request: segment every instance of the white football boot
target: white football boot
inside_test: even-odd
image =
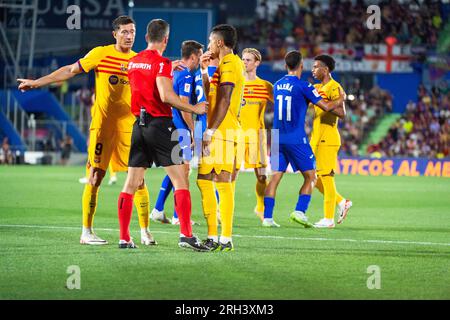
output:
[[[324,219],[322,219],[314,224],[314,227],[317,228],[334,228],[335,226],[334,220],[332,219],[322,218]]]
[[[347,217],[349,209],[352,207],[352,201],[348,200],[349,199],[345,199],[341,201],[338,206],[339,217],[337,223],[340,224],[341,224],[346,217]]]
[[[157,245],[157,243],[154,239],[152,235],[149,231],[148,229],[141,229],[141,244],[148,246],[153,245]]]
[[[160,211],[155,208],[154,208],[151,213],[150,215],[150,219],[156,222],[160,222],[164,224],[171,224],[171,222],[166,216],[164,212],[165,211]]]
[[[274,218],[264,218],[262,224],[263,227],[276,227],[276,228],[280,227],[280,225],[276,223],[273,219]]]
[[[112,185],[117,183],[117,176],[112,176],[109,178],[108,185]]]
[[[83,177],[78,180],[79,182],[79,183],[83,184],[87,184],[88,182],[88,178],[87,177]]]
[[[105,245],[109,243],[107,241],[100,238],[91,230],[89,229],[84,229],[80,238],[80,244],[95,245]]]

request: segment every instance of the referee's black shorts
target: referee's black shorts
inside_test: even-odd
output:
[[[145,126],[140,126],[139,116],[133,126],[128,167],[135,167],[150,168],[153,164],[164,167],[183,163],[180,153],[181,149],[178,140],[178,134],[171,118],[167,117],[156,117],[146,114]]]

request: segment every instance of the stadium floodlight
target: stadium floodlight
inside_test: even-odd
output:
[[[129,8],[133,8],[134,6],[134,1],[133,0],[129,0],[128,5]]]

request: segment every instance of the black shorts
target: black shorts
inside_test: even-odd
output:
[[[178,144],[178,135],[171,118],[167,117],[153,117],[148,114],[146,114],[145,126],[140,126],[138,117],[133,126],[129,159],[128,166],[133,167],[149,168],[153,165],[166,167],[167,166],[182,164],[182,158],[180,154],[181,149]]]

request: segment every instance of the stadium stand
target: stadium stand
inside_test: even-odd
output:
[[[388,37],[393,37],[396,44],[425,45],[428,49],[437,46],[439,31],[444,28],[443,3],[434,1],[426,1],[419,3],[415,1],[382,1],[378,4],[381,8],[383,28],[370,33],[364,32],[367,15],[367,4],[360,0],[353,3],[348,1],[280,1],[275,8],[272,2],[263,1],[258,2],[255,18],[239,28],[241,41],[245,43],[253,43],[264,47],[265,59],[274,60],[282,58],[286,52],[293,48],[299,43],[302,53],[305,57],[313,57],[320,52],[319,45],[323,43],[343,43],[348,45],[365,43],[372,44],[385,43]],[[357,59],[362,53],[348,54],[348,58]],[[359,49],[364,51],[363,45]]]
[[[450,149],[450,97],[448,88],[440,88],[434,87],[429,91],[421,84],[418,89],[418,98],[416,102],[410,102],[407,106],[407,110],[399,120],[391,126],[387,135],[378,143],[369,146],[367,151],[370,154],[386,157],[421,157],[433,159],[434,158],[440,159],[449,157]]]

